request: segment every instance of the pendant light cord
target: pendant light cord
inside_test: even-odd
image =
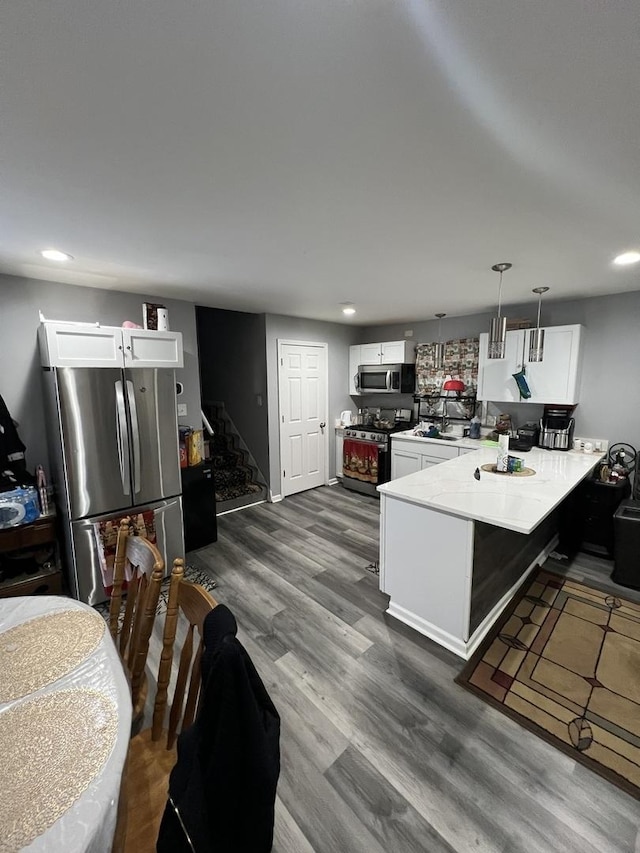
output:
[[[540,328],[540,323],[541,305],[541,301],[542,293],[540,293],[539,296],[538,308],[537,317],[537,328]]]
[[[500,275],[499,284],[498,308],[498,314],[497,312],[498,319],[501,315],[501,302],[502,284],[502,280],[503,272],[504,271],[500,270],[499,275]]]

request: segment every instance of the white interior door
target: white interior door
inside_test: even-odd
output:
[[[327,344],[278,341],[279,367],[280,442],[282,497],[325,484],[327,459]]]

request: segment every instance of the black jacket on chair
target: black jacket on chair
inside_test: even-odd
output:
[[[279,740],[280,732],[279,716],[247,652],[236,637],[237,623],[226,605],[218,604],[204,622],[204,652],[202,660],[202,703],[196,722],[178,737],[178,760],[170,776],[169,795],[157,843],[157,853],[268,853],[272,848],[275,797],[280,768]]]

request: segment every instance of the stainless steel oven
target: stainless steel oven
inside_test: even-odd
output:
[[[391,449],[390,430],[358,427],[344,430],[343,447],[343,487],[374,496],[378,496],[376,487],[390,480],[391,470]]]
[[[415,393],[415,364],[382,364],[380,365],[360,365],[355,378],[355,384],[358,394],[396,393],[411,394]]]

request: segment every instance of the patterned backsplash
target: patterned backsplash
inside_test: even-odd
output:
[[[445,345],[444,366],[436,370],[434,363],[435,345],[431,343],[416,345],[416,390],[419,395],[440,394],[443,382],[448,378],[463,380],[465,387],[463,395],[475,395],[477,388],[479,348],[479,337],[446,341]]]

